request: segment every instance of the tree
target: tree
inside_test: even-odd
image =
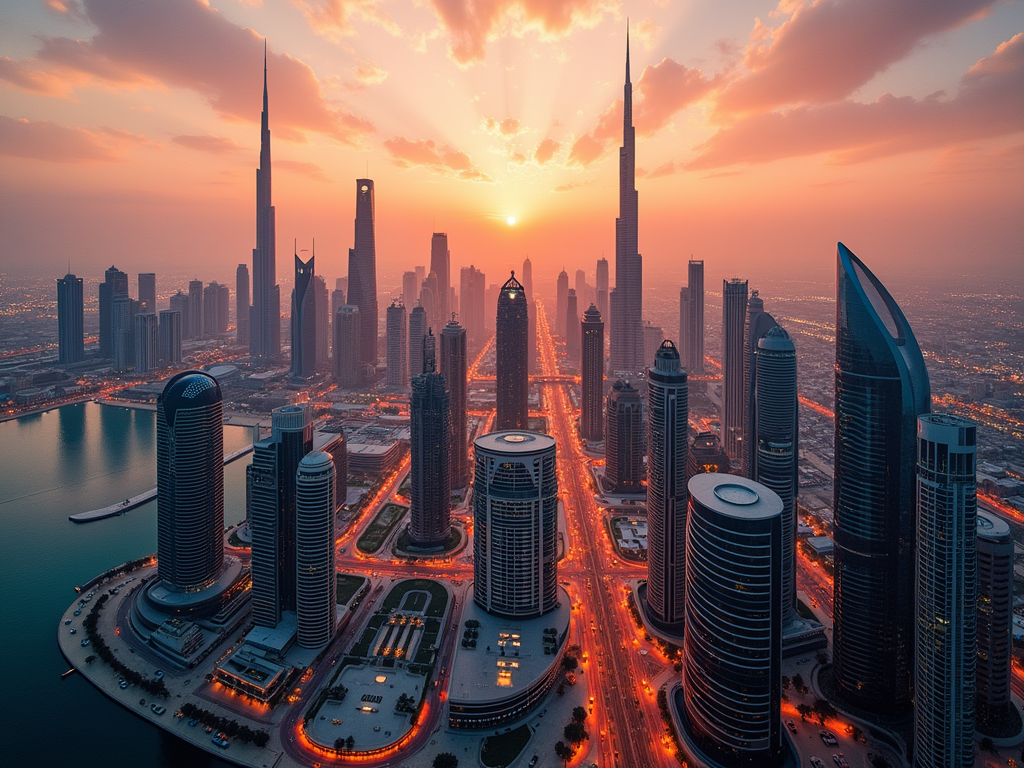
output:
[[[826,719],[835,718],[838,714],[837,710],[827,701],[823,699],[816,699],[812,707],[813,712],[820,725],[824,726]]]
[[[806,722],[813,713],[813,708],[809,705],[805,703],[800,703],[797,707],[798,714],[800,715],[802,721]]]
[[[457,768],[458,764],[458,758],[453,753],[447,752],[443,752],[436,756],[433,762],[433,768]]]
[[[351,734],[346,740],[346,749],[350,751],[354,749],[354,745],[355,741],[353,736]]]
[[[808,687],[800,673],[796,673],[792,679],[792,684],[795,690],[802,695],[808,693]]]
[[[577,658],[566,654],[563,658],[562,663],[563,668],[567,671],[575,670],[578,666],[578,662]]]
[[[582,706],[577,706],[573,708],[572,717],[573,721],[582,724],[586,719],[588,714],[586,709]]]
[[[554,746],[555,753],[563,762],[563,764],[567,763],[571,758],[573,754],[573,750],[562,741],[557,741]]]
[[[563,732],[566,739],[573,744],[578,744],[590,737],[581,723],[573,721],[566,725]]]

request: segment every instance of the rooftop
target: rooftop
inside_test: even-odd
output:
[[[474,442],[475,446],[486,451],[515,454],[527,454],[543,451],[554,447],[555,441],[553,437],[540,433],[523,430],[503,430],[490,433],[477,438]]]
[[[769,518],[781,514],[783,509],[783,502],[775,492],[757,482],[736,475],[715,473],[696,474],[688,484],[690,494],[703,505],[715,512],[732,518],[753,520]]]

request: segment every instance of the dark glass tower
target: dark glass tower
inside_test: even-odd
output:
[[[434,232],[431,239],[431,254],[429,271],[436,275],[437,285],[437,296],[435,300],[436,310],[436,315],[433,319],[437,328],[448,319],[452,310],[449,306],[449,299],[451,282],[450,267],[450,252],[448,246],[447,234]]]
[[[996,515],[979,510],[977,514],[977,550],[978,572],[976,695],[976,729],[985,734],[994,735],[1000,731],[999,727],[1014,706],[1011,697],[1011,665],[1013,632],[1014,540],[1007,522]]]
[[[313,283],[315,256],[311,255],[308,261],[304,262],[295,254],[294,261],[294,276],[295,286],[292,293],[291,322],[291,375],[296,378],[306,379],[314,375],[316,368],[316,335],[317,329],[316,294]]]
[[[605,485],[609,492],[620,494],[642,494],[643,464],[642,446],[644,429],[643,414],[643,404],[639,391],[628,382],[617,380],[607,396],[607,424],[605,444]]]
[[[729,474],[731,470],[731,463],[729,458],[722,447],[717,434],[713,432],[702,432],[696,434],[688,452],[686,480],[688,484],[691,478],[698,474],[707,473],[713,473]]]
[[[842,242],[838,246],[837,284],[834,507],[835,532],[834,669],[836,690],[843,701],[880,715],[901,715],[909,709],[914,649],[915,479],[917,417],[930,410],[930,382],[920,349],[904,314],[885,287]]]
[[[418,548],[433,549],[443,545],[451,530],[451,509],[452,435],[451,400],[445,377],[435,370],[434,336],[430,333],[424,343],[424,373],[413,377],[410,414],[411,432],[411,502],[409,534],[412,545]]]
[[[567,272],[563,268],[556,278],[556,315],[555,332],[564,339],[566,336],[566,312],[569,281]]]
[[[566,316],[564,321],[566,332],[566,356],[570,366],[575,367],[579,364],[580,352],[580,325],[578,309],[578,299],[576,290],[571,288],[567,291],[566,306]]]
[[[250,313],[250,276],[248,266],[244,263],[238,265],[236,271],[236,342],[241,345],[247,345],[249,341]]]
[[[648,567],[647,600],[649,612],[656,623],[667,629],[681,629],[684,614],[686,523],[687,506],[686,473],[688,410],[687,375],[681,369],[678,351],[672,342],[665,340],[657,351],[654,366],[648,370],[648,478],[647,499],[648,521]]]
[[[691,259],[688,264],[686,340],[682,342],[685,367],[690,375],[704,373],[704,261]]]
[[[391,304],[386,310],[386,382],[389,387],[403,387],[409,385],[409,365],[410,351],[407,346],[409,340],[408,335],[406,307],[399,301],[392,300]]]
[[[756,394],[756,371],[755,356],[758,350],[758,343],[768,330],[777,325],[772,315],[764,311],[764,303],[755,289],[748,300],[744,336],[743,361],[743,379],[744,395],[742,421],[742,474],[751,479],[755,479],[753,472],[757,439],[757,423],[754,414],[754,402]]]
[[[321,648],[328,643],[335,629],[337,608],[336,601],[335,543],[336,469],[331,454],[313,450],[299,462],[296,479],[296,637],[298,646],[309,649]]]
[[[724,448],[734,462],[742,465],[742,432],[743,404],[746,396],[744,390],[744,336],[748,286],[747,281],[735,278],[723,281],[722,366],[723,379],[722,400],[722,431]]]
[[[335,313],[333,327],[333,371],[335,382],[339,388],[350,389],[359,386],[360,382],[359,346],[361,338],[361,319],[358,307],[343,304]]]
[[[128,275],[115,267],[111,266],[105,273],[105,280],[99,287],[99,339],[100,357],[113,359],[115,346],[113,328],[113,304],[115,297],[128,295]]]
[[[84,348],[84,309],[83,280],[70,273],[57,281],[58,337],[58,360],[61,365],[68,365],[83,361],[85,357]]]
[[[138,276],[138,300],[143,306],[141,310],[144,313],[149,313],[156,314],[156,277],[155,273],[140,273]]]
[[[500,288],[497,306],[496,329],[496,391],[497,407],[496,430],[515,429],[526,429],[528,417],[528,375],[527,364],[528,342],[528,305],[524,288],[515,278],[513,270],[511,278]]]
[[[469,479],[467,430],[468,369],[467,333],[458,322],[453,319],[445,325],[440,337],[440,370],[447,384],[451,403],[452,453],[451,485],[454,489],[468,487]]]
[[[426,310],[417,303],[409,313],[408,326],[408,364],[410,376],[423,374],[423,341],[427,334],[428,328]]]
[[[377,361],[378,312],[375,255],[374,182],[370,179],[356,179],[356,213],[354,231],[354,247],[349,249],[348,282],[348,303],[359,308],[360,316],[360,329],[359,362],[375,368]]]
[[[603,428],[604,352],[604,324],[600,313],[595,305],[591,304],[584,314],[581,330],[581,343],[582,347],[581,368],[582,396],[580,429],[582,437],[588,441],[601,442],[604,438]]]

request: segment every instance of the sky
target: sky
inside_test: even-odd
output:
[[[431,231],[448,232],[453,270],[474,263],[495,283],[530,255],[538,282],[551,281],[562,266],[589,272],[603,254],[613,263],[626,32],[630,32],[640,211],[639,239],[647,283],[679,280],[687,257],[704,258],[710,275],[834,276],[836,241],[842,240],[880,275],[1008,273],[1024,263],[1024,2],[990,0],[682,0],[17,0],[0,5],[0,272],[23,274],[99,276],[111,263],[127,271],[193,271],[202,279],[224,279],[252,257],[264,44],[267,48],[279,278],[290,286],[292,248],[316,248],[318,273],[344,276],[353,234],[356,177],[375,179],[378,274],[382,291],[429,258]]]

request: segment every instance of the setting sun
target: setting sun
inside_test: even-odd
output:
[[[514,216],[508,216],[506,219],[506,223],[510,226],[514,226],[515,225],[517,220]]]

